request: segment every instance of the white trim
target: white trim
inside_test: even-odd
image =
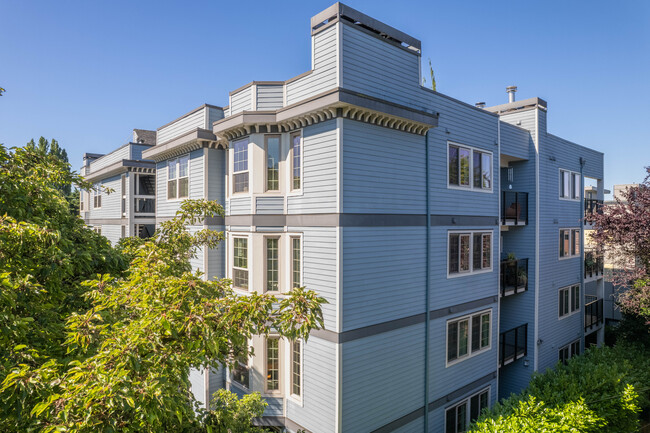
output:
[[[294,341],[290,340],[288,341],[289,345],[289,375],[288,373],[289,384],[288,382],[289,387],[286,394],[290,400],[294,402],[302,407],[304,406],[304,392],[305,394],[304,385],[304,340],[298,339],[300,343],[300,395],[293,394],[293,345]]]
[[[446,231],[447,233],[446,264],[446,271],[448,279],[461,277],[471,275],[493,272],[494,264],[494,229],[472,229],[468,230],[456,229]],[[468,234],[470,239],[469,254],[469,262],[470,270],[451,273],[449,269],[450,238],[452,234]],[[474,234],[490,234],[490,268],[482,268],[478,270],[473,270]],[[460,240],[459,242],[459,255],[460,253]],[[460,268],[460,257],[459,259],[459,270]]]
[[[535,130],[534,134],[535,156],[535,197],[536,201],[535,212],[535,305],[534,328],[534,354],[533,371],[538,371],[539,351],[537,344],[539,340],[539,294],[540,284],[539,280],[540,272],[540,187],[540,170],[539,131],[539,109],[535,107]]]
[[[499,166],[497,191],[501,191],[501,172],[500,168],[501,142],[501,130],[500,128],[501,122],[499,117],[497,117],[497,156],[498,154],[497,168]],[[497,296],[497,307],[496,336],[500,336],[500,324],[501,300],[502,296]],[[500,367],[499,357],[497,354],[495,371],[497,372],[496,385],[496,394],[499,395]],[[499,229],[497,248],[497,257],[501,259],[502,239],[502,235]],[[497,285],[499,294],[501,294],[500,281],[501,283],[501,268],[500,264],[497,268]],[[502,194],[498,192],[498,209],[502,210]],[[499,341],[496,342],[496,347],[498,347]]]
[[[272,397],[281,397],[283,393],[282,386],[283,363],[282,348],[282,339],[280,335],[276,334],[270,334],[263,338],[263,370],[263,390],[262,395]],[[268,373],[268,339],[276,339],[278,342],[278,390],[269,390],[267,381]]]
[[[492,308],[481,310],[459,316],[445,321],[445,351],[444,355],[445,359],[445,366],[446,368],[457,364],[482,353],[490,351],[492,347],[492,331],[493,319]],[[450,361],[448,359],[449,324],[462,321],[468,318],[467,354]],[[472,352],[472,317],[476,315],[482,316],[485,312],[489,314],[490,320],[488,327],[490,333],[488,346]]]
[[[463,144],[449,140],[447,140],[446,151],[446,183],[447,189],[453,189],[467,191],[487,193],[494,193],[494,180],[495,176],[494,169],[494,153],[488,150]],[[461,147],[470,151],[469,172],[469,185],[465,186],[461,185],[451,185],[449,181],[449,146]],[[474,172],[473,160],[475,151],[490,155],[490,169],[491,173],[490,184],[490,188],[482,188],[474,187],[474,177],[473,170]],[[460,177],[460,171],[459,173],[459,179]]]
[[[229,232],[229,238],[228,257],[230,258],[229,263],[230,266],[226,269],[226,275],[232,282],[231,288],[240,293],[248,293],[252,292],[251,287],[251,277],[253,264],[251,258],[252,234],[244,232]],[[234,266],[234,238],[247,238],[247,259],[248,281],[248,288],[246,289],[234,286],[233,272]]]

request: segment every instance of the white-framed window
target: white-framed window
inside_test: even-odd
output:
[[[249,191],[248,153],[249,138],[243,138],[245,139],[238,140],[232,143],[233,151],[233,193],[241,193]]]
[[[291,288],[297,288],[302,286],[302,243],[300,237],[290,237],[291,263]]]
[[[453,188],[465,188],[475,190],[488,191],[492,191],[493,178],[492,171],[492,153],[484,150],[462,145],[455,143],[448,143],[448,187]]]
[[[475,272],[488,271],[492,269],[492,231],[469,231],[450,231],[448,234],[448,276],[455,276]]]
[[[266,182],[265,191],[280,191],[280,171],[279,167],[280,155],[280,148],[281,136],[277,135],[265,135],[266,175]]]
[[[101,201],[102,197],[101,192],[101,188],[99,184],[96,184],[92,191],[93,191],[93,208],[97,209],[102,207]]]
[[[301,398],[302,394],[302,363],[303,359],[302,344],[301,340],[298,339],[290,341],[291,362],[291,366],[290,394],[295,397]]]
[[[167,173],[168,177],[167,184],[167,197],[169,200],[180,199],[189,197],[189,155],[186,155],[167,161]]]
[[[558,301],[559,311],[559,317],[562,318],[572,314],[580,310],[580,284],[576,284],[571,286],[562,288],[559,289]]]
[[[468,426],[478,418],[482,410],[489,407],[489,393],[490,389],[489,387],[474,394],[446,409],[445,416],[445,433],[459,433],[467,431]]]
[[[265,391],[268,393],[276,392],[280,390],[280,341],[279,337],[273,336],[266,337],[266,370]]]
[[[560,348],[558,352],[558,356],[559,360],[565,365],[569,359],[580,354],[580,340],[578,339]]]
[[[291,190],[300,190],[302,187],[302,136],[300,132],[295,132],[290,135],[291,147]]]
[[[579,200],[580,196],[581,182],[581,177],[580,173],[574,172],[568,170],[560,169],[560,173],[559,184],[560,184],[559,193],[560,198],[564,199],[573,200]]]
[[[231,374],[232,380],[241,386],[246,388],[250,388],[250,371],[247,359],[237,360],[235,364],[231,370]]]
[[[265,267],[266,271],[265,278],[265,291],[270,292],[275,292],[279,291],[280,283],[280,264],[279,253],[280,237],[264,237],[265,253]]]
[[[102,233],[102,227],[100,226],[93,226],[92,228],[97,234],[101,235]]]
[[[487,310],[475,313],[450,320],[447,323],[447,363],[448,365],[469,357],[481,352],[487,350],[491,347],[491,310]]]
[[[248,290],[248,281],[249,277],[248,268],[248,237],[233,237],[233,256],[232,275],[233,287],[245,290]]]
[[[79,208],[80,212],[83,212],[84,210],[84,197],[85,193],[83,190],[79,190]]]
[[[559,229],[559,258],[566,258],[580,256],[580,246],[581,234],[580,229],[575,229],[568,228],[564,229]]]

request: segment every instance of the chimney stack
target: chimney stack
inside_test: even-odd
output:
[[[477,108],[485,108],[486,103],[484,102],[479,102],[475,103],[475,105]]]
[[[509,103],[515,102],[515,92],[517,92],[517,86],[510,86],[506,88],[506,90],[508,94],[509,99]]]

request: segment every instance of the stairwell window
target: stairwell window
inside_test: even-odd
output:
[[[564,258],[575,257],[580,255],[580,242],[581,236],[580,229],[560,229],[559,234],[560,234],[559,257]]]
[[[488,271],[492,269],[492,259],[491,255],[492,245],[492,232],[478,231],[466,231],[461,232],[449,232],[448,249],[449,254],[448,259],[448,276],[454,276],[473,272]]]
[[[559,361],[566,365],[569,359],[580,354],[580,341],[579,339],[559,349],[558,355]]]
[[[249,188],[248,157],[248,146],[249,142],[247,138],[233,142],[234,155],[233,178],[233,193],[248,192]]]
[[[489,310],[470,315],[461,317],[447,322],[447,365],[451,364],[473,355],[489,349],[491,344],[491,311]]]
[[[171,200],[185,198],[189,197],[189,154],[181,157],[170,160],[167,163],[167,172],[168,176],[167,187],[167,198]]]
[[[280,148],[280,136],[266,136],[265,139],[266,167],[266,191],[279,191],[279,170]]]
[[[445,415],[445,433],[458,433],[465,432],[471,423],[477,420],[482,410],[489,407],[489,387],[465,399],[446,410]]]
[[[291,168],[292,183],[291,190],[297,190],[301,189],[302,183],[302,138],[300,133],[295,133],[291,135],[291,162],[292,160]]]
[[[233,240],[233,262],[232,275],[233,287],[248,290],[248,238],[236,237]]]
[[[571,200],[579,200],[580,196],[581,184],[581,177],[580,173],[570,171],[566,170],[560,169],[560,198]]]
[[[469,147],[449,143],[448,148],[448,185],[452,188],[465,188],[477,190],[492,191],[492,153]]]
[[[570,315],[580,310],[580,284],[567,287],[559,289],[559,297],[558,301],[559,309],[559,317],[562,318]]]

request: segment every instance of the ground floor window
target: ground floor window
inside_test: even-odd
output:
[[[477,419],[483,409],[489,407],[489,387],[465,399],[446,410],[445,433],[460,433],[466,431],[470,423]]]

